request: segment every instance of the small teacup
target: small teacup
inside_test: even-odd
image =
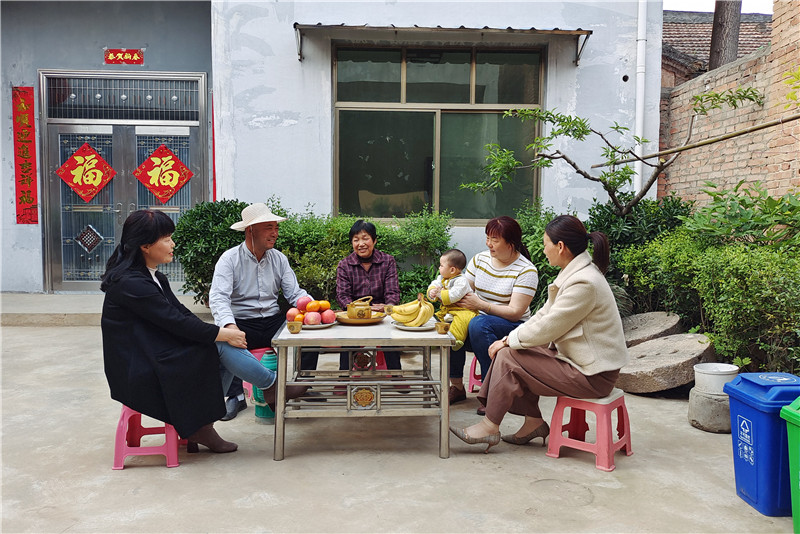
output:
[[[289,331],[293,334],[299,334],[302,328],[302,323],[297,321],[292,321],[294,322],[288,322],[287,326]]]
[[[435,324],[436,332],[439,334],[445,334],[449,331],[450,325],[450,323],[446,322],[436,322]]]

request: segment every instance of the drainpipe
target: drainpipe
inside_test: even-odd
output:
[[[647,41],[646,37],[647,23],[647,8],[648,0],[638,0],[637,45],[636,83],[635,110],[635,120],[634,135],[641,139],[644,135],[645,101],[646,48]],[[638,192],[642,186],[642,181],[643,163],[637,160],[634,164],[635,175],[633,179],[634,192]],[[636,151],[638,155],[642,154],[643,147],[640,146]]]

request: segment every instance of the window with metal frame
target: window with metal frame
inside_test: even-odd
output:
[[[365,48],[341,46],[335,49],[334,78],[337,145],[336,212],[381,218],[400,217],[429,205],[436,210],[449,210],[456,220],[482,220],[501,215],[512,215],[525,199],[533,199],[538,193],[537,173],[530,169],[522,169],[500,190],[483,195],[460,189],[460,184],[480,180],[487,153],[484,145],[494,143],[515,150],[521,160],[525,148],[535,137],[535,124],[502,117],[506,109],[540,106],[543,61],[541,49],[519,50],[467,48]]]

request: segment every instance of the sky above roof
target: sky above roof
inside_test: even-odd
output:
[[[680,11],[714,12],[715,0],[663,0],[663,10]],[[742,13],[749,13],[772,14],[773,8],[773,0],[742,0]],[[784,1],[792,1],[790,0],[781,0]]]

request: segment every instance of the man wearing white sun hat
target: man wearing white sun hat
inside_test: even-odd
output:
[[[278,305],[278,295],[280,290],[293,307],[299,298],[310,295],[299,286],[296,276],[284,254],[274,248],[279,232],[279,223],[287,219],[271,212],[270,208],[264,203],[254,203],[243,209],[242,220],[230,226],[233,230],[244,231],[245,239],[243,243],[224,252],[216,264],[209,296],[209,305],[216,324],[221,327],[233,327],[245,331],[248,347],[253,349],[271,346],[272,339],[285,321],[285,316]],[[228,399],[226,405],[228,412],[223,420],[231,419],[246,406],[240,380],[236,379],[227,393]],[[316,369],[318,352],[304,352],[301,356],[301,368],[306,369]]]

